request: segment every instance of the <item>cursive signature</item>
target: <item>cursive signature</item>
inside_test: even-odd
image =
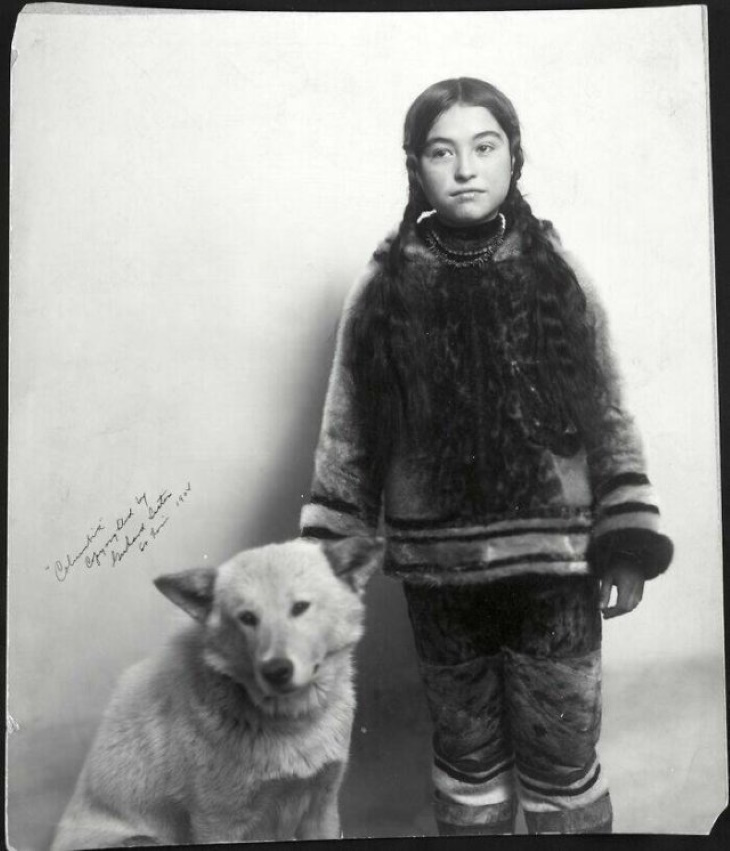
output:
[[[72,568],[81,561],[87,569],[98,567],[105,563],[113,567],[119,564],[133,551],[145,552],[149,544],[157,538],[170,521],[172,512],[185,502],[192,490],[189,481],[185,488],[174,497],[173,492],[166,488],[154,497],[148,498],[146,491],[134,497],[128,506],[108,524],[101,518],[92,531],[86,534],[86,540],[82,547],[73,554],[67,552],[63,559],[58,559],[52,564],[46,565],[45,570],[52,571],[59,582],[65,582]]]
[[[54,564],[54,572],[59,581],[63,581],[72,567],[85,556],[91,545],[100,533],[106,528],[100,520],[93,532],[86,534],[86,541],[82,548],[73,555],[66,553],[64,560],[56,560]],[[45,570],[49,570],[51,566],[47,566]]]

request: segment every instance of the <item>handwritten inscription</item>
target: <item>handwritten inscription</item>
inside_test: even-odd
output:
[[[145,552],[150,544],[159,536],[170,520],[172,513],[190,497],[191,487],[189,481],[185,488],[175,496],[166,488],[154,497],[148,497],[147,492],[135,496],[131,504],[110,523],[100,519],[93,530],[87,533],[84,545],[72,554],[67,552],[64,558],[46,566],[45,571],[52,571],[59,582],[64,582],[73,568],[79,563],[88,569],[99,567],[105,564],[114,567],[121,563],[132,551]]]

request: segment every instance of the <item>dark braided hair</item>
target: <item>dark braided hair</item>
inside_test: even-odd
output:
[[[595,353],[595,333],[587,313],[585,296],[573,271],[556,248],[557,237],[550,222],[537,219],[517,186],[524,162],[519,121],[512,102],[492,84],[473,78],[456,78],[435,83],[418,96],[409,109],[404,122],[404,147],[408,180],[408,199],[398,231],[382,261],[382,274],[364,294],[360,315],[353,325],[349,357],[358,392],[375,475],[379,478],[386,471],[394,439],[406,435],[428,443],[429,431],[443,427],[444,418],[437,413],[442,400],[433,397],[433,361],[428,358],[429,316],[417,307],[423,300],[418,290],[422,284],[415,266],[405,287],[401,270],[410,262],[403,249],[414,238],[419,217],[432,209],[418,178],[419,164],[431,126],[445,111],[457,104],[486,107],[508,138],[513,167],[508,193],[500,209],[510,230],[518,233],[521,250],[519,256],[495,264],[496,275],[507,282],[521,280],[526,294],[523,315],[516,317],[515,330],[520,326],[523,388],[519,395],[528,415],[547,423],[548,438],[571,429],[584,437],[596,428],[604,382]]]

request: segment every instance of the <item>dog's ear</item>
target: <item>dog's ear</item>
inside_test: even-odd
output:
[[[384,548],[384,539],[377,537],[355,536],[333,541],[322,542],[321,546],[336,576],[344,581],[358,594],[362,593],[369,579],[382,563]]]
[[[173,602],[197,620],[203,622],[209,613],[212,605],[214,584],[217,571],[216,567],[200,567],[172,574],[165,574],[154,579],[154,583],[159,590]]]

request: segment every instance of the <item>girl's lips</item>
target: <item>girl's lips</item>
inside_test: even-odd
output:
[[[476,191],[468,191],[459,193],[452,196],[456,202],[468,202],[477,200],[478,196],[483,193]]]

